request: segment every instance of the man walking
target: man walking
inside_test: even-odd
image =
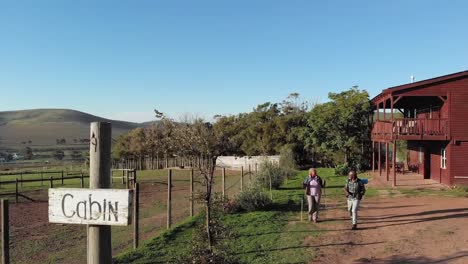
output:
[[[352,221],[352,230],[357,230],[357,222],[359,205],[362,198],[366,191],[365,186],[362,182],[357,176],[357,172],[353,170],[349,172],[347,181],[344,190],[346,194],[347,200],[348,210],[350,214]]]
[[[316,171],[313,167],[309,170],[309,174],[306,178],[303,183],[303,188],[305,188],[305,193],[307,198],[308,204],[308,217],[309,221],[313,221],[317,224],[318,218],[318,213],[320,205],[320,200],[323,186],[324,187],[322,179],[318,176]]]

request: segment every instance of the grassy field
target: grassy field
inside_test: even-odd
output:
[[[312,261],[317,253],[315,248],[304,244],[304,239],[312,237],[319,238],[323,233],[323,227],[333,224],[333,220],[323,224],[314,224],[306,221],[301,221],[301,200],[304,194],[300,184],[308,172],[299,173],[294,179],[290,180],[281,188],[273,192],[274,205],[272,210],[244,213],[226,214],[221,221],[234,233],[234,238],[229,241],[230,252],[239,258],[241,263],[306,263]],[[190,252],[192,243],[191,243],[196,223],[199,219],[193,218],[164,233],[150,241],[138,250],[125,253],[116,258],[116,263],[176,263]],[[326,180],[327,186],[323,202],[331,201],[344,203],[343,194],[343,187],[346,180],[346,176],[334,176],[333,169],[318,169],[319,175]],[[444,196],[456,196],[467,195],[466,190],[460,190],[443,191]],[[366,199],[378,196],[381,189],[367,188]],[[399,194],[404,196],[425,195],[429,193],[403,190]],[[362,174],[360,178],[369,178],[368,174]],[[305,211],[303,220],[307,218]]]
[[[63,225],[49,224],[47,216],[47,196],[48,182],[44,182],[45,185],[25,183],[19,192],[35,199],[34,203],[21,197],[18,204],[12,202],[10,215],[12,248],[11,249],[12,263],[30,264],[35,263],[82,263],[86,262],[86,255],[82,253],[86,251],[86,228],[78,225]],[[142,243],[156,236],[166,229],[167,170],[148,171],[138,171],[138,180],[140,184],[140,237]],[[173,170],[172,183],[173,196],[172,207],[173,223],[177,224],[189,217],[189,170]],[[117,227],[112,228],[113,251],[115,255],[130,249],[132,245],[133,226]],[[240,191],[240,172],[234,171],[226,171],[226,193],[231,197]],[[55,188],[68,187],[80,187],[80,179],[75,180],[65,180],[65,185],[60,185],[61,180],[56,180]],[[215,184],[215,191],[221,192],[221,170],[217,170]],[[199,191],[203,188],[201,176],[195,172],[195,191]],[[112,187],[118,189],[125,188],[120,179],[116,178]],[[0,190],[5,191],[14,187],[5,185]],[[244,175],[245,185],[249,182],[249,175]],[[199,213],[199,206],[195,205],[195,213]],[[114,176],[121,176],[121,172],[115,171]],[[41,177],[36,174],[30,177]],[[15,176],[3,176],[7,177],[17,177]]]

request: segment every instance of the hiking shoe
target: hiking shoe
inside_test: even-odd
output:
[[[357,225],[355,224],[353,224],[351,230],[357,230]]]

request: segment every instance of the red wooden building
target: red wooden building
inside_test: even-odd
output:
[[[378,169],[381,176],[384,169],[388,180],[391,168],[395,168],[392,173],[394,185],[396,185],[396,174],[399,169],[412,171],[423,175],[425,179],[432,179],[448,185],[463,184],[468,184],[468,71],[461,72],[385,89],[371,101],[378,114],[375,115],[371,134],[372,145],[374,149],[372,166],[373,170]],[[391,146],[395,154],[397,140],[406,140],[408,147],[408,159],[400,164],[389,154]]]

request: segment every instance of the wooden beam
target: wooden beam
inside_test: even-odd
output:
[[[375,143],[376,142],[372,141],[372,171],[374,174],[375,170]]]
[[[396,103],[403,98],[403,96],[398,96],[393,102],[393,104],[397,104]],[[393,97],[392,98],[393,100]]]
[[[437,97],[445,103],[447,99],[443,98],[443,96],[439,96]]]

